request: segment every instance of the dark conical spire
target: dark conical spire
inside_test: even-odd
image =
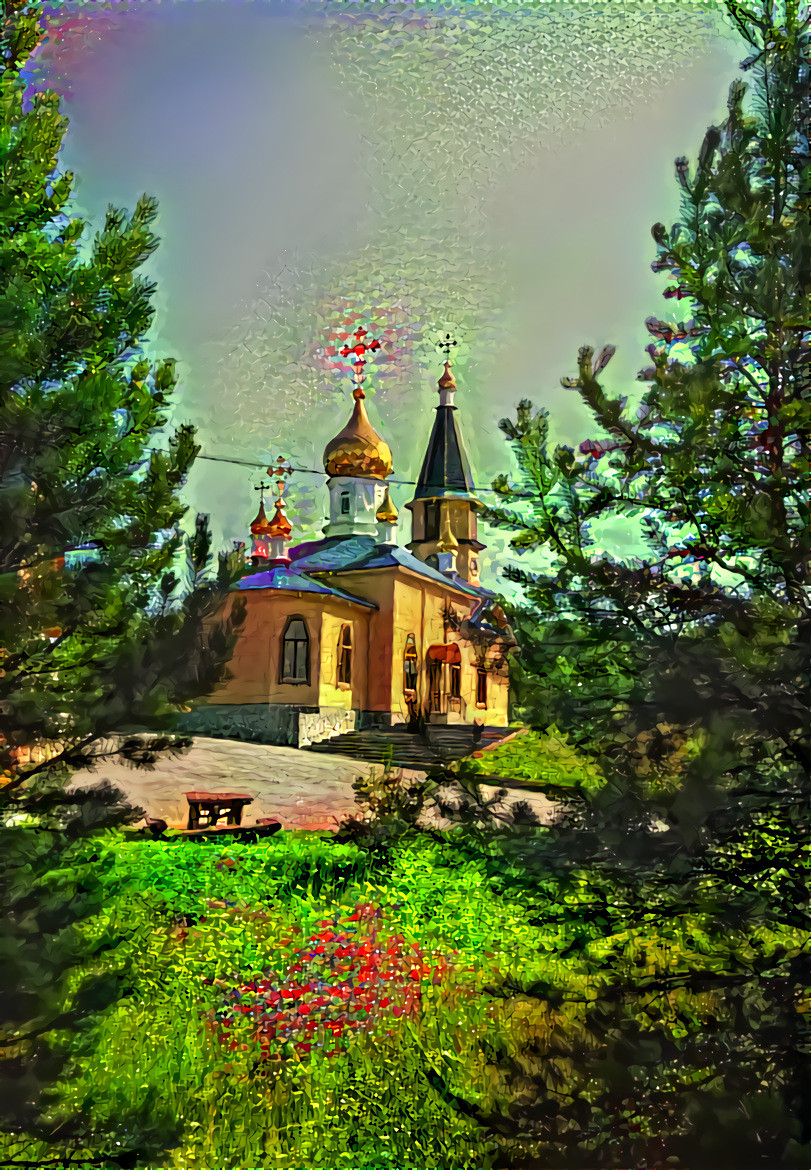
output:
[[[456,418],[456,408],[453,404],[455,384],[449,365],[446,361],[445,371],[439,382],[440,404],[436,409],[436,416],[415,491],[414,499],[441,497],[445,495],[472,496],[475,490],[469,463]]]

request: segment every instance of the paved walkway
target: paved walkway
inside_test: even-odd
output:
[[[198,737],[189,751],[179,756],[164,758],[151,769],[132,768],[122,763],[100,763],[95,771],[96,778],[109,780],[124,791],[132,803],[144,809],[152,817],[165,820],[170,826],[185,827],[189,807],[183,793],[194,790],[243,792],[255,798],[245,811],[244,822],[248,823],[262,817],[275,817],[285,828],[310,829],[334,829],[337,822],[355,808],[352,784],[355,779],[372,771],[375,765],[339,756],[321,756],[293,748],[210,738]]]
[[[197,737],[189,751],[179,756],[162,758],[153,768],[133,768],[121,762],[100,762],[93,773],[81,773],[81,778],[109,779],[127,795],[131,803],[144,809],[149,816],[163,820],[172,827],[186,827],[188,808],[185,791],[230,791],[254,796],[253,802],[245,811],[244,822],[250,823],[261,817],[274,817],[284,828],[333,830],[344,817],[357,811],[352,784],[359,775],[367,775],[381,766],[338,755],[322,755],[293,748],[211,738]],[[547,820],[554,806],[542,795],[518,791],[509,793],[506,804],[525,799],[542,820]]]

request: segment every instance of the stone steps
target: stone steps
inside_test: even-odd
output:
[[[480,738],[474,739],[471,728],[435,727],[428,728],[426,737],[395,729],[370,729],[365,731],[345,733],[310,745],[305,750],[321,754],[336,754],[373,763],[390,764],[395,767],[423,770],[436,764],[462,758],[511,734],[514,728],[484,728]]]

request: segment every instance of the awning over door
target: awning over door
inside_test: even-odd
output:
[[[433,645],[428,648],[427,656],[428,660],[457,664],[461,664],[461,656],[458,644],[453,643],[451,644],[437,644]]]

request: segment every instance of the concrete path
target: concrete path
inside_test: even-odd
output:
[[[152,768],[133,768],[122,762],[101,761],[93,772],[80,774],[82,779],[108,779],[125,793],[132,804],[144,809],[149,816],[166,821],[168,825],[179,828],[187,825],[188,805],[183,793],[194,790],[245,793],[255,798],[245,811],[245,824],[266,816],[279,820],[284,828],[323,830],[334,830],[342,818],[357,812],[352,785],[356,778],[380,769],[380,765],[337,755],[322,755],[293,748],[211,738],[197,737],[187,753],[162,759]],[[548,820],[555,807],[544,795],[511,790],[504,804],[526,800],[543,822]],[[423,773],[409,772],[408,776],[418,776]],[[496,789],[482,788],[488,794]]]
[[[197,737],[188,753],[163,759],[151,769],[132,768],[123,763],[100,763],[92,774],[99,779],[108,779],[124,791],[132,803],[144,809],[151,817],[165,820],[170,826],[185,827],[189,808],[183,793],[194,790],[245,793],[254,797],[253,803],[245,809],[244,822],[249,823],[265,816],[280,820],[284,828],[309,829],[334,829],[338,821],[355,809],[352,783],[358,776],[370,773],[376,765],[339,756],[321,756],[293,748],[211,738]]]

